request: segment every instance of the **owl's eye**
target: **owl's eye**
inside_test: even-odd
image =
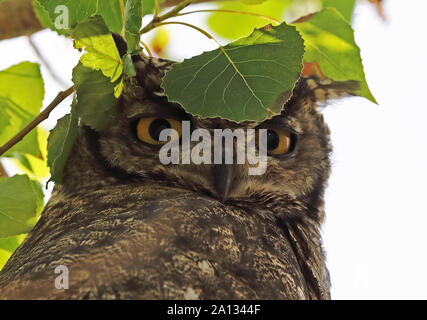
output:
[[[161,132],[166,129],[174,129],[178,134],[180,138],[182,134],[182,123],[176,120],[168,118],[145,117],[140,119],[139,119],[137,127],[137,135],[140,140],[146,143],[156,145],[161,145],[166,143],[168,141],[161,141],[159,140]]]
[[[291,152],[293,148],[295,137],[291,132],[285,130],[275,129],[267,129],[267,153],[270,155],[282,155]]]

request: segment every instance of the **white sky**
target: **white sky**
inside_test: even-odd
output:
[[[324,230],[325,245],[328,253],[328,264],[331,272],[334,298],[380,298],[384,299],[407,298],[427,298],[425,290],[427,283],[427,256],[426,252],[427,236],[427,209],[425,204],[427,173],[427,104],[424,94],[426,83],[427,65],[425,16],[427,0],[386,0],[386,12],[388,19],[386,23],[381,22],[369,6],[357,7],[354,24],[357,41],[362,50],[363,60],[369,84],[380,105],[376,106],[360,98],[353,98],[336,104],[325,111],[325,117],[331,128],[334,148],[334,167],[326,199],[327,220]]]
[[[426,299],[427,275],[427,231],[426,184],[427,178],[427,104],[424,94],[427,72],[427,53],[425,19],[427,0],[385,0],[386,22],[380,20],[370,5],[359,5],[356,9],[354,23],[356,38],[361,50],[369,85],[380,105],[375,105],[361,98],[350,98],[330,106],[323,112],[331,130],[334,149],[332,174],[326,196],[326,210],[327,218],[323,231],[332,283],[332,295],[334,299]],[[79,58],[71,42],[49,31],[43,31],[32,37],[54,69],[71,85],[71,73]],[[192,30],[174,26],[178,31],[173,33],[172,47],[176,58],[188,57],[216,48],[215,44]],[[0,42],[0,70],[23,61],[39,61],[24,37]],[[53,99],[61,88],[42,67],[46,85],[45,106]],[[54,127],[58,118],[68,111],[71,102],[67,101],[53,112],[49,120],[43,126],[49,129]],[[203,27],[203,13],[186,20]]]

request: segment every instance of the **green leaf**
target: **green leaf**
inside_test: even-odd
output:
[[[102,16],[104,20],[110,31],[120,34],[122,30],[123,26],[122,16],[121,11],[120,4],[120,0],[101,0],[97,2],[99,3],[98,11],[93,14],[98,14]],[[127,0],[124,0],[125,4]]]
[[[38,217],[43,209],[43,193],[40,184],[31,180],[26,176],[22,175],[18,175],[10,178],[0,178],[0,238],[13,236],[29,232],[37,222]]]
[[[323,7],[325,8],[329,7],[333,7],[337,9],[344,17],[347,21],[351,22],[355,5],[356,1],[357,0],[344,0],[346,1],[340,0],[323,0]]]
[[[36,13],[39,17],[43,17],[42,22],[45,26],[49,27],[63,35],[69,35],[70,28],[71,28],[76,24],[81,21],[96,13],[98,1],[89,0],[34,0],[35,5],[34,6]],[[55,22],[58,22],[65,13],[57,9],[66,8],[68,9],[68,27],[63,29],[62,28],[58,29],[55,26]],[[61,22],[65,22],[62,19]]]
[[[4,107],[0,109],[0,132],[10,124],[10,118]]]
[[[62,183],[64,169],[78,133],[78,116],[73,113],[71,113],[60,119],[48,138],[48,159],[47,161],[51,171],[51,180],[58,184]]]
[[[45,178],[49,175],[49,168],[47,164],[47,149],[48,131],[47,131],[40,127],[37,127],[38,139],[41,151],[42,158],[33,156],[29,154],[14,153],[14,157],[13,162],[16,167],[20,173],[28,175],[31,179],[34,179],[42,183]]]
[[[77,102],[73,107],[73,112],[76,112],[79,117],[81,117],[84,123],[99,131],[107,127],[111,122],[113,120],[116,108],[117,100],[114,95],[114,84],[111,83],[109,79],[104,76],[101,71],[94,71],[80,63],[73,69],[73,80],[77,95]]]
[[[34,8],[43,25],[52,29],[63,35],[70,35],[70,29],[78,23],[84,21],[89,17],[97,14],[102,16],[108,28],[111,32],[120,33],[123,26],[120,4],[119,0],[68,0],[34,0]],[[68,8],[69,18],[69,27],[66,29],[59,29],[55,28],[55,22],[60,16],[62,12],[55,12],[56,8],[62,8],[58,6],[65,6]]]
[[[0,270],[2,269],[12,254],[24,240],[26,236],[26,234],[22,234],[16,236],[4,238],[0,238]]]
[[[143,16],[154,13],[155,5],[155,0],[142,0],[143,8]],[[159,0],[159,5],[160,5],[166,0]],[[169,6],[171,4],[170,2]]]
[[[14,156],[15,164],[18,164],[18,166],[22,166],[23,167],[28,171],[32,172],[32,168],[33,169],[28,159],[26,154],[24,154],[16,153]]]
[[[302,59],[304,52],[303,41],[296,29],[284,23],[276,27],[269,26],[256,30],[249,36],[234,42],[224,47],[226,54],[220,49],[208,52],[172,66],[171,70],[167,72],[163,81],[163,86],[170,101],[175,101],[181,104],[187,112],[205,117],[220,117],[236,121],[252,120],[257,121],[263,120],[272,115],[280,113],[285,102],[289,98],[302,69]]]
[[[78,49],[84,49],[88,52],[82,56],[80,61],[87,67],[97,70],[101,70],[105,76],[111,78],[111,82],[115,81],[123,74],[123,64],[119,53],[114,41],[113,37],[100,16],[93,16],[78,24],[73,30],[72,34],[75,39],[74,46]]]
[[[237,39],[248,35],[256,28],[262,27],[272,22],[270,20],[263,18],[254,16],[237,14],[223,13],[218,12],[210,15],[208,19],[208,25],[215,33],[222,37],[229,39]],[[254,13],[271,17],[283,22],[283,16],[285,11],[291,4],[293,0],[270,0],[259,4],[247,4],[237,1],[227,1],[219,3],[218,9],[240,11]]]
[[[154,12],[155,6],[155,0],[144,0],[142,1],[143,7],[143,15],[152,14]],[[159,4],[163,1],[161,0],[159,2]]]
[[[41,108],[44,95],[44,85],[38,64],[27,62],[23,62],[0,72],[0,145],[2,145],[12,138],[39,114]],[[40,153],[36,130],[33,130],[20,142],[7,152],[6,156],[11,156],[15,153],[27,153],[39,157]]]
[[[56,31],[61,34],[67,34],[62,31],[64,33],[62,33],[58,30],[56,30],[54,22],[50,20],[49,13],[45,8],[45,7],[41,5],[39,1],[35,0],[33,2],[34,13],[35,11],[36,15],[42,26],[49,28]]]
[[[139,32],[141,28],[142,24],[143,9],[142,0],[127,0],[125,8],[125,37],[128,47],[128,52],[130,53],[135,51],[139,49],[140,36]]]
[[[132,77],[136,76],[136,72],[135,67],[130,52],[123,57],[123,60],[124,70],[126,74]]]
[[[267,1],[269,0],[240,0],[242,3],[247,4],[259,4]]]
[[[352,80],[360,82],[360,89],[355,93],[366,98],[375,103],[377,103],[370,91],[366,81],[359,49],[354,39],[354,32],[351,26],[335,8],[326,8],[310,17],[302,18],[303,22],[294,24],[304,39],[306,51],[304,57],[304,61],[309,62],[317,62],[323,74],[328,78],[337,81],[345,81]]]

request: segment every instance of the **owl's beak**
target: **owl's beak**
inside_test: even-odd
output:
[[[214,186],[220,201],[223,203],[227,200],[231,187],[233,179],[233,164],[218,164],[214,166],[213,170],[214,180]]]

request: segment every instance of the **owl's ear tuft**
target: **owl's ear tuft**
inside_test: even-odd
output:
[[[136,78],[140,86],[148,93],[152,93],[158,95],[163,95],[163,90],[161,87],[161,83],[164,76],[174,62],[167,60],[159,58],[149,57],[141,53],[138,55],[132,56],[136,72]]]
[[[128,47],[127,49],[127,44],[124,38],[120,35],[116,33],[112,33],[112,35],[121,58],[125,57],[123,56],[127,53]]]
[[[164,97],[164,91],[161,86],[161,83],[164,76],[174,62],[167,60],[153,57],[145,55],[142,51],[138,54],[132,56],[132,61],[137,75],[130,77],[125,77],[125,81],[124,90],[125,96],[135,99],[143,99],[149,96]]]
[[[347,96],[356,96],[355,92],[359,89],[360,85],[357,81],[346,81],[340,82],[334,81],[327,79],[325,80],[315,76],[310,76],[308,77],[302,76],[298,82],[295,87],[291,101],[296,102],[300,101],[307,98],[311,99],[314,104],[318,104],[323,105],[330,100],[338,99]]]

